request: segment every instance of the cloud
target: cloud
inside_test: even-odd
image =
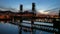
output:
[[[59,13],[60,8],[53,8],[55,9],[45,10],[48,11],[50,15],[58,15]]]
[[[0,6],[0,10],[3,11],[7,11],[18,12],[18,10],[14,8],[8,8]]]

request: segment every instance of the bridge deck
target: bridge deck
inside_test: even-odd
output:
[[[17,25],[21,27],[27,28],[31,29],[30,28],[41,30],[42,30],[50,32],[58,32],[58,29],[54,28],[53,27],[53,26],[46,25],[38,24],[33,24],[33,28],[31,24],[31,23],[24,22],[22,23],[11,23]]]

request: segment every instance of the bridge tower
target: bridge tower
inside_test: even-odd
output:
[[[34,20],[33,22],[35,15],[34,11],[35,13],[35,3],[32,3],[32,9],[33,15],[31,21],[31,25],[35,24],[34,23]]]
[[[24,5],[20,4],[20,12],[24,11],[23,10],[23,6]]]
[[[60,34],[60,9],[59,11],[59,18],[57,18],[59,20],[55,20],[57,19],[55,17],[53,20],[53,27],[58,29],[58,33],[56,34]]]
[[[31,34],[35,34],[35,29],[32,28],[36,26],[33,25],[34,23],[35,18],[34,18],[36,14],[35,5],[35,3],[32,3],[32,9],[33,15],[31,19],[31,28],[32,26],[31,31],[32,29]]]
[[[60,9],[59,12],[59,17],[58,28],[59,31],[57,32],[60,34]]]
[[[22,28],[21,24],[23,20],[22,17],[23,16],[18,17],[20,18],[20,22],[19,29],[19,34],[22,34]],[[22,16],[23,9],[23,5],[21,3],[20,8],[20,13]]]
[[[35,3],[32,3],[32,11],[35,12]]]
[[[21,3],[20,5],[20,14],[22,15],[23,9],[23,5]],[[21,15],[20,18],[20,23],[22,23],[22,17]]]

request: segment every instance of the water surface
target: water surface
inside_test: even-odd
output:
[[[19,34],[19,30],[20,31],[18,26],[16,25],[15,25],[8,23],[0,23],[0,34]],[[38,34],[53,34],[53,33],[40,30],[35,29],[33,33]],[[22,34],[31,34],[31,32],[27,31],[26,33],[24,30],[22,30]],[[27,23],[26,26],[28,25]]]

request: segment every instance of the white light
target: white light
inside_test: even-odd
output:
[[[48,14],[48,12],[43,11],[45,10],[40,10],[37,12],[40,12],[42,14]]]

